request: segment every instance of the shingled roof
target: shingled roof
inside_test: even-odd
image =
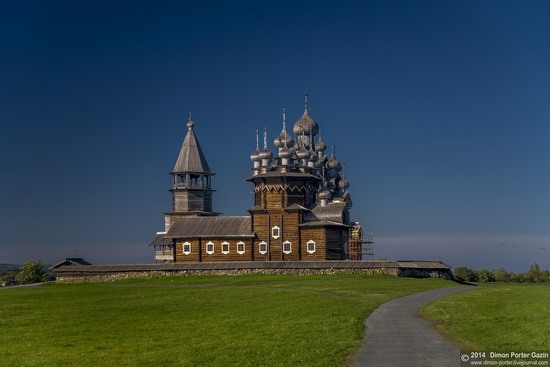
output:
[[[194,124],[190,116],[188,124],[188,131],[183,143],[177,160],[172,173],[185,173],[189,172],[196,173],[211,173],[210,169],[193,129]]]
[[[221,216],[219,217],[195,217],[182,219],[175,222],[167,233],[163,238],[179,238],[202,237],[253,237],[254,235],[251,229],[251,219],[247,216]]]

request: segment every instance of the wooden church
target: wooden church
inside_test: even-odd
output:
[[[259,148],[258,130],[256,134],[256,149],[250,156],[252,163],[252,175],[245,180],[253,184],[253,204],[247,216],[224,216],[213,211],[212,200],[213,193],[212,182],[213,175],[194,131],[194,123],[190,114],[187,126],[188,130],[172,173],[172,210],[165,214],[165,230],[158,233],[151,243],[155,250],[155,262],[289,261],[310,261],[360,259],[362,233],[360,223],[350,221],[351,198],[348,189],[349,184],[342,173],[342,166],[336,158],[333,146],[329,157],[326,153],[327,147],[319,135],[319,126],[309,113],[306,93],[304,114],[294,124],[291,131],[287,131],[286,114],[283,109],[282,130],[274,140],[274,154],[268,145],[266,129],[263,134],[263,148]]]

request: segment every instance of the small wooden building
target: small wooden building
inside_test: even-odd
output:
[[[342,260],[348,258],[350,241],[355,244],[361,242],[362,231],[352,230],[349,211],[352,205],[348,182],[343,175],[341,163],[336,159],[334,145],[329,157],[325,154],[327,147],[319,135],[319,125],[309,114],[307,94],[303,116],[293,125],[292,132],[287,131],[285,110],[282,117],[282,130],[274,140],[276,156],[268,146],[266,129],[263,135],[263,149],[259,148],[259,135],[256,131],[256,150],[249,156],[253,163],[252,174],[246,181],[253,184],[253,206],[248,209],[249,216],[221,216],[212,210],[212,193],[211,179],[214,174],[210,169],[194,131],[194,123],[190,114],[187,125],[188,130],[172,173],[172,211],[165,213],[165,230],[158,233],[151,243],[155,249],[155,261],[160,262],[212,262],[235,261],[303,261]],[[354,259],[358,259],[358,251],[354,248]]]

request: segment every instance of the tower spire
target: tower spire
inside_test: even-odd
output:
[[[259,147],[259,131],[257,128],[256,133],[256,148],[258,151]]]
[[[304,93],[305,105],[305,110],[308,110],[308,99],[309,93],[308,95],[307,89]]]
[[[286,109],[284,108],[282,109],[283,125],[283,129],[286,133]],[[285,137],[286,139],[286,136]]]
[[[192,111],[190,108],[189,113],[189,114],[187,126],[189,130],[193,130],[192,129],[194,125],[194,123],[192,119]]]
[[[264,127],[264,149],[268,148],[267,147],[267,127]]]

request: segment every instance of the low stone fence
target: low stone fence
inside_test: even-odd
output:
[[[119,280],[135,278],[146,278],[162,276],[224,275],[263,274],[282,274],[303,275],[326,274],[382,274],[407,277],[436,277],[448,279],[452,279],[452,274],[449,267],[441,262],[435,261],[424,262],[400,261],[329,261],[325,262],[262,262],[206,263],[147,264],[123,265],[81,265],[63,266],[55,270],[57,283],[109,282]]]

